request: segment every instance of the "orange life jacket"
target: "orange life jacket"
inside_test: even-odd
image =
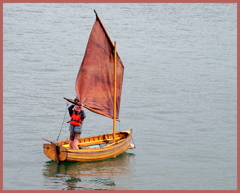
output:
[[[74,109],[71,117],[70,124],[79,126],[82,125],[82,121],[81,116],[80,114],[77,115],[75,110]]]

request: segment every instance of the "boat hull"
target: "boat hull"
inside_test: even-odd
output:
[[[126,130],[128,131],[117,132],[115,135],[115,142],[113,142],[113,133],[101,135],[88,137],[80,139],[79,146],[82,148],[78,150],[73,150],[69,148],[69,140],[63,141],[57,143],[43,144],[43,149],[46,156],[51,159],[57,162],[62,161],[69,161],[67,162],[79,161],[84,162],[102,160],[110,158],[115,157],[127,151],[131,146],[130,144],[132,136],[132,130]]]

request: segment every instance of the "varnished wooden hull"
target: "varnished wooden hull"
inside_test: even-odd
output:
[[[108,134],[101,135],[88,137],[80,139],[80,143],[78,145],[82,148],[78,150],[73,150],[69,148],[69,140],[62,141],[57,143],[43,144],[43,149],[46,156],[51,159],[57,162],[60,161],[93,161],[102,160],[114,157],[121,154],[125,152],[130,148],[130,144],[132,136],[132,130],[126,130],[128,131],[117,132],[115,135],[115,144],[113,141],[113,137],[112,133]],[[100,147],[100,145],[103,146],[104,147]]]

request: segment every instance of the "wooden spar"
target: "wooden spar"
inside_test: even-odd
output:
[[[114,118],[108,115],[93,109],[87,106],[84,105],[82,106],[93,112],[107,117],[112,119]],[[115,120],[119,121],[121,120],[117,119]]]
[[[113,84],[114,88],[114,93],[113,97],[114,95],[113,106],[113,142],[115,142],[116,124],[116,110],[117,104],[116,106],[117,101],[116,84],[117,86],[116,81],[117,74],[116,71],[116,41],[114,41],[114,86]]]
[[[82,106],[93,112],[107,117],[113,119],[113,117],[109,115],[103,113],[89,107],[83,104],[82,105]],[[78,105],[74,100],[63,97],[63,98],[69,102],[70,102],[75,105]],[[121,120],[117,119],[115,120],[119,121]]]

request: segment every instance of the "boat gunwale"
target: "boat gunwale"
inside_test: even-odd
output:
[[[92,136],[81,138],[79,140],[80,145],[81,145],[81,141],[83,141],[87,139],[95,138],[103,136],[103,137],[106,136],[110,135],[111,136],[114,134],[112,133],[106,133],[108,134],[103,134]],[[116,134],[127,134],[126,138],[132,133],[132,129],[128,130],[116,132]],[[69,144],[69,138],[68,140],[64,140],[59,142],[56,142],[56,145],[59,146],[64,146],[65,144]],[[103,139],[102,141],[105,140],[110,141],[114,139],[112,138],[108,138],[110,139]],[[82,142],[84,143],[88,143],[89,142]],[[90,144],[91,142],[89,141]],[[100,141],[102,140],[98,140]]]
[[[124,140],[120,142],[116,142],[115,144],[110,144],[112,145],[96,148],[87,149],[71,150],[69,149],[65,151],[63,151],[69,153],[86,154],[95,154],[103,152],[105,153],[109,151],[114,151],[114,150],[119,148],[127,144],[131,140],[132,136],[132,132],[128,133],[128,135]]]

